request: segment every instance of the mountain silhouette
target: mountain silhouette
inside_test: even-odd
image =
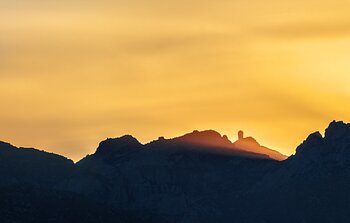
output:
[[[317,132],[312,134],[297,148],[296,153],[296,157],[303,159],[307,159],[314,162],[319,162],[332,159],[337,162],[341,163],[345,163],[350,161],[350,124],[346,124],[343,122],[339,122],[333,121],[325,131],[325,137],[322,137],[321,133]]]
[[[8,143],[0,142],[0,222],[5,223],[11,223],[24,222],[28,223],[65,222],[77,222],[81,221],[94,223],[95,222],[115,222],[114,220],[120,220],[124,221],[123,214],[119,214],[118,211],[111,208],[105,204],[96,202],[81,195],[58,189],[63,182],[70,178],[77,176],[77,170],[73,162],[65,157],[31,148],[18,148]]]
[[[250,217],[254,219],[267,219],[267,222],[279,222],[279,219],[289,219],[285,222],[347,222],[350,218],[349,209],[347,205],[350,201],[350,194],[349,190],[350,184],[350,155],[349,151],[350,147],[350,125],[340,121],[334,121],[327,127],[324,138],[321,133],[317,132],[310,134],[307,138],[296,150],[296,154],[290,157],[271,172],[265,175],[263,179],[254,186],[243,198],[248,200],[252,198],[255,202],[254,205],[246,203],[246,207],[255,211]],[[265,209],[261,209],[257,211],[261,206],[270,207]]]
[[[51,186],[55,185],[72,174],[74,170],[74,162],[62,156],[37,150],[32,148],[18,148],[7,143],[0,142],[0,174],[1,178],[0,185],[3,185],[19,183],[30,183]]]
[[[240,130],[239,135],[240,135],[238,140],[237,141],[233,143],[233,147],[238,149],[240,150],[257,153],[264,154],[268,156],[272,159],[278,160],[280,161],[285,160],[289,157],[285,155],[284,155],[279,152],[260,145],[253,137],[248,137],[244,138],[243,136],[243,132],[241,131]]]
[[[350,214],[348,205],[350,201],[350,125],[343,122],[333,121],[326,130],[324,136],[318,132],[312,134],[298,146],[294,155],[285,160],[284,156],[262,146],[252,137],[244,137],[244,133],[240,130],[238,140],[232,143],[228,138],[212,130],[194,132],[171,139],[160,138],[147,144],[142,144],[130,135],[108,139],[100,143],[95,153],[87,156],[75,164],[70,160],[61,156],[34,149],[17,148],[7,143],[0,142],[0,222],[27,222],[119,222],[134,223],[145,222],[163,223],[242,222],[246,223],[289,222],[348,222]]]
[[[134,152],[138,150],[142,147],[142,145],[137,139],[130,135],[126,135],[124,136],[119,138],[113,139],[108,139],[104,141],[102,141],[97,149],[95,154],[97,155],[104,156],[122,156],[126,154]]]
[[[230,141],[226,135],[222,136],[217,132],[212,130],[208,130],[206,131],[195,131],[192,133],[187,134],[181,137],[175,138],[177,141],[190,144],[197,145],[207,146],[217,148],[225,149],[229,151],[234,151],[253,156],[256,155],[256,156],[267,155],[269,158],[277,160],[284,160],[288,158],[288,157],[276,151],[260,145],[253,137],[248,137],[244,138],[244,134],[243,131],[239,131],[238,135],[238,140],[233,143]]]

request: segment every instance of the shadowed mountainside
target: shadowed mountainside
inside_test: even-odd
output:
[[[79,219],[85,222],[148,222],[161,223],[174,222],[244,222],[248,223],[281,222],[347,222],[350,217],[348,204],[350,200],[350,124],[334,121],[327,127],[324,138],[319,132],[310,135],[296,150],[296,154],[283,161],[274,161],[273,156],[282,157],[268,149],[261,146],[251,137],[243,138],[243,132],[239,132],[239,140],[233,143],[213,130],[200,132],[196,131],[174,139],[161,138],[148,144],[143,145],[135,138],[129,135],[113,139],[108,139],[100,143],[95,153],[84,158],[76,164],[63,157],[32,149],[17,148],[5,143],[0,143],[0,222],[75,222]],[[266,153],[257,153],[257,148]],[[246,143],[254,146],[248,148]]]

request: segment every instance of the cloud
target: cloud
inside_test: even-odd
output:
[[[268,25],[259,27],[254,29],[254,33],[269,37],[280,39],[285,39],[289,40],[298,39],[308,39],[331,38],[346,38],[350,37],[350,18],[348,19],[332,21],[300,21],[292,23],[284,23]]]

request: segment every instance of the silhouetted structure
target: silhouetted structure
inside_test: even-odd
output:
[[[244,133],[241,129],[238,133],[238,140],[240,140],[244,138]]]

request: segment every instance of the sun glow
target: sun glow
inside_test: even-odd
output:
[[[350,46],[349,1],[342,0],[276,1],[222,1],[167,1],[162,0],[138,1],[83,1],[79,0],[54,2],[50,1],[21,1],[0,0],[0,139],[22,146],[33,146],[65,155],[76,160],[93,151],[101,139],[131,133],[145,143],[162,135],[170,137],[197,129],[214,129],[235,139],[237,130],[243,129],[263,144],[287,154],[293,153],[296,147],[310,132],[323,129],[333,118],[347,121],[350,114],[349,66]]]

